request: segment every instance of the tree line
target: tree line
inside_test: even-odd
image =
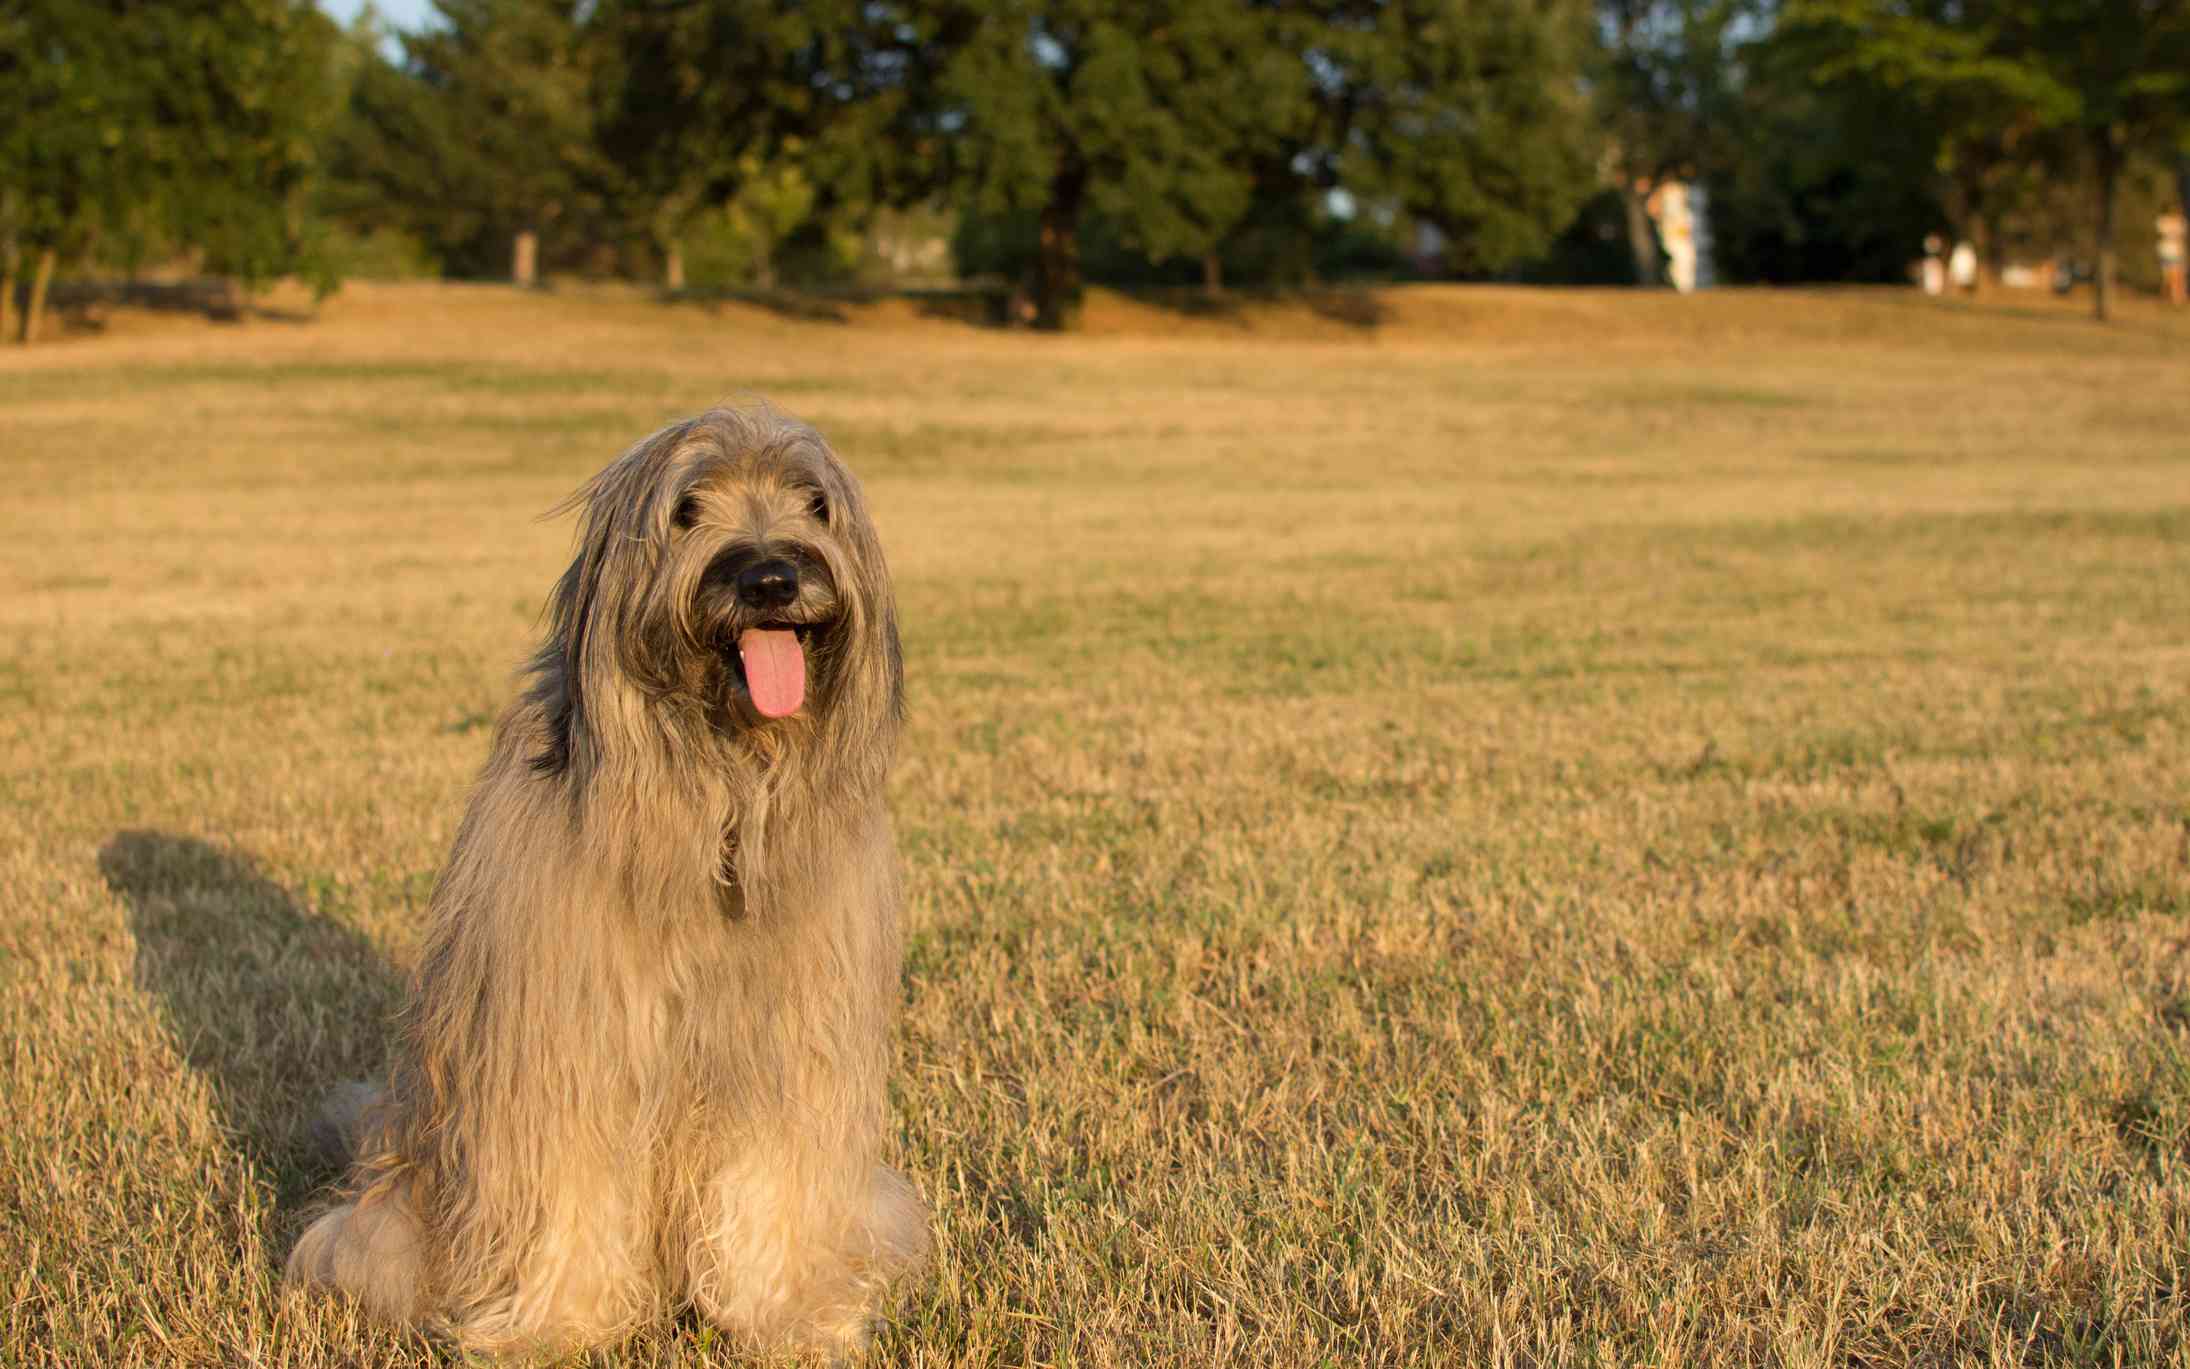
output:
[[[38,308],[55,269],[129,271],[182,257],[246,283],[293,272],[327,289],[347,270],[404,268],[457,276],[505,275],[518,241],[547,269],[759,287],[857,278],[881,228],[949,240],[957,269],[1011,283],[1035,325],[1068,326],[1085,283],[1283,285],[1369,273],[1654,284],[1661,260],[1646,203],[1668,181],[1707,187],[1721,277],[1764,282],[1900,279],[1928,233],[1969,241],[1997,268],[2015,255],[2076,259],[2092,271],[2102,317],[2113,289],[2125,199],[2141,214],[2190,190],[2190,0],[437,0],[429,23],[392,34],[369,13],[345,30],[305,0],[0,0],[0,304]]]

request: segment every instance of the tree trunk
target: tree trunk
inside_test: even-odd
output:
[[[512,282],[521,287],[531,287],[537,284],[538,237],[535,231],[527,229],[516,233],[513,244],[512,273]]]
[[[207,303],[208,316],[216,321],[231,322],[240,321],[245,317],[246,297],[236,277],[231,275],[219,277],[216,286]]]
[[[28,302],[26,307],[21,337],[25,346],[34,343],[43,326],[46,302],[52,276],[55,268],[57,253],[51,246],[40,252]]]
[[[2103,127],[2094,131],[2098,189],[2094,275],[2094,317],[2103,323],[2109,319],[2115,267],[2115,226],[2121,158],[2120,146],[2111,127]]]
[[[1223,291],[1222,260],[1218,252],[1212,249],[1204,254],[1202,260],[1204,293],[1212,297],[1220,296]]]
[[[1986,277],[1992,238],[1988,221],[1983,215],[1974,216],[1970,225],[1970,243],[1973,251],[1974,265],[1967,292],[1972,298],[1982,296],[1986,289]]]
[[[1051,185],[1049,199],[1040,214],[1039,249],[1035,294],[1035,327],[1056,332],[1070,327],[1077,314],[1082,296],[1081,261],[1077,234],[1086,180],[1085,169],[1069,164],[1060,170]]]
[[[666,249],[664,267],[664,288],[672,293],[682,292],[686,287],[685,261],[680,242],[671,242]]]
[[[1628,239],[1635,273],[1635,284],[1642,287],[1654,287],[1661,284],[1660,250],[1653,225],[1649,216],[1645,194],[1630,180],[1623,180],[1620,193],[1624,205]]]
[[[18,282],[19,248],[15,242],[9,241],[0,250],[0,340],[8,337],[8,321],[15,308],[15,298]]]
[[[1998,287],[2004,278],[2007,264],[2006,236],[1999,221],[2000,215],[1996,212],[1990,212],[1980,217],[1979,221],[1983,235],[1979,251],[1981,288]]]
[[[2178,159],[2176,167],[2177,213],[2185,228],[2185,236],[2176,238],[2178,253],[2171,272],[2171,278],[2162,284],[2167,304],[2180,308],[2188,301],[2185,294],[2190,294],[2190,280],[2185,279],[2190,273],[2190,260],[2184,260],[2190,252],[2190,220],[2190,151],[2186,151]]]

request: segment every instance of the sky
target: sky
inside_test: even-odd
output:
[[[399,28],[416,28],[432,9],[431,0],[370,0],[385,22]],[[317,0],[321,8],[346,26],[351,22],[367,0]]]

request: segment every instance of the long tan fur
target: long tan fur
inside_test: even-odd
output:
[[[847,1351],[862,1343],[882,1283],[917,1262],[928,1244],[925,1214],[906,1181],[881,1165],[887,1034],[900,972],[897,870],[882,792],[903,708],[895,614],[882,554],[856,481],[812,430],[773,414],[715,410],[639,442],[572,498],[584,510],[578,555],[558,585],[529,688],[506,713],[433,899],[430,930],[386,1093],[344,1095],[329,1130],[359,1146],[344,1201],[311,1224],[289,1258],[290,1280],[340,1288],[386,1319],[426,1324],[480,1351],[556,1351],[603,1342],[683,1305],[756,1347]],[[804,624],[809,691],[799,713],[764,719],[740,684],[734,642],[757,615],[723,587],[723,566],[757,554],[788,555],[804,567],[795,602],[768,616]]]

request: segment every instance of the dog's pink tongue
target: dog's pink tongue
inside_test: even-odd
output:
[[[765,717],[780,718],[797,712],[802,705],[805,686],[805,664],[801,645],[792,630],[750,628],[743,631],[738,641],[750,696],[756,709]]]

